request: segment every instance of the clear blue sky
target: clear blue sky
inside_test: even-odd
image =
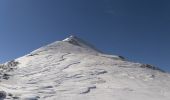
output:
[[[124,56],[130,60],[139,62],[152,64],[161,68],[165,70],[170,71],[170,0],[0,0],[0,63],[10,60],[14,59],[30,52],[35,49],[47,44],[53,42],[57,40],[61,40],[66,37],[72,34],[76,35],[91,43],[101,50],[111,54],[116,54]]]

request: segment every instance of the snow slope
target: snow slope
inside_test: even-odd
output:
[[[0,65],[0,100],[170,100],[170,74],[163,71],[155,67],[150,65],[131,62],[127,60],[120,56],[104,54],[92,46],[80,39],[74,36],[70,36],[62,41],[58,41],[48,45],[40,48],[24,56],[9,62]]]

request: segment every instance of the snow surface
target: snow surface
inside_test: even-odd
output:
[[[58,41],[48,45],[40,48],[24,56],[7,63],[0,65],[0,100],[170,100],[170,74],[163,71],[155,67],[150,65],[131,62],[127,60],[120,56],[104,54],[87,43],[78,38],[74,36],[72,36],[62,41]],[[10,77],[6,79],[4,78],[6,75]],[[4,91],[6,94],[6,99],[4,96]]]

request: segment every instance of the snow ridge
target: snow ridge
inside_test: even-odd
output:
[[[22,57],[16,59],[10,62],[0,65],[0,100],[114,100],[154,100],[170,100],[170,74],[163,71],[156,67],[147,64],[143,64],[131,62],[125,59],[121,56],[105,54],[97,50],[92,46],[85,42],[79,38],[74,36],[71,36],[61,41],[57,41],[46,46],[44,46]]]

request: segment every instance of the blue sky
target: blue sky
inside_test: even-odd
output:
[[[91,43],[101,50],[107,53],[111,54],[115,54],[124,56],[130,60],[137,62],[146,63],[152,64],[161,68],[167,71],[170,71],[170,5],[170,0],[1,0],[0,3],[0,63],[10,60],[14,59],[30,52],[33,50],[57,40],[61,40],[67,37],[71,34],[75,35]]]

